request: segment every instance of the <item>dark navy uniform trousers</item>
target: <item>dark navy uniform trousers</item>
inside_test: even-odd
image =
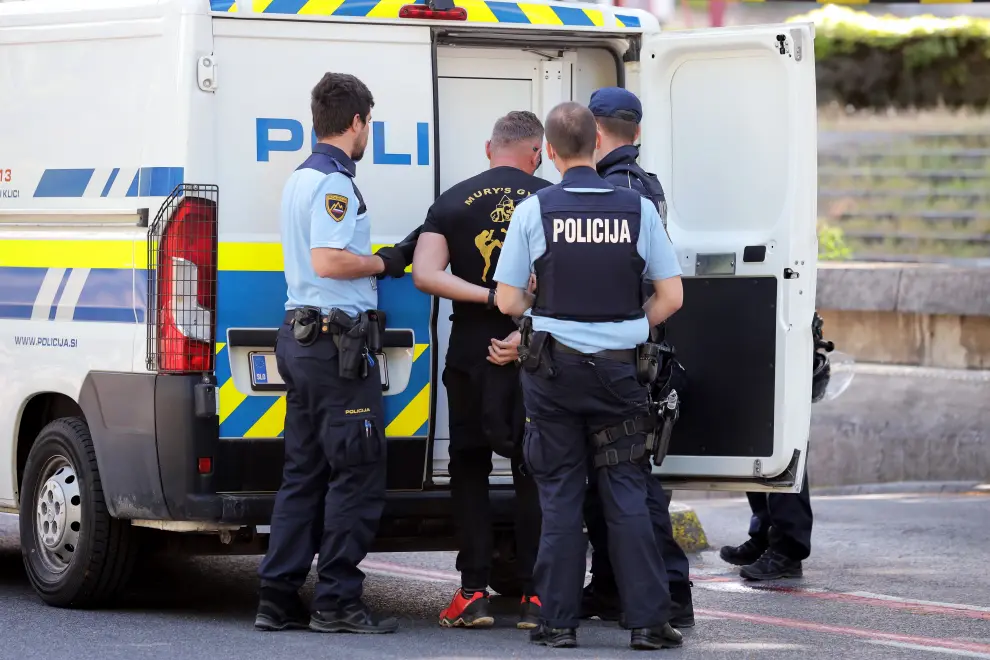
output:
[[[286,384],[285,457],[282,485],[276,497],[272,518],[269,548],[259,570],[262,588],[296,592],[303,584],[318,552],[318,578],[312,608],[323,612],[361,599],[364,575],[357,565],[364,559],[375,536],[384,506],[386,483],[386,450],[379,366],[370,367],[366,379],[343,379],[339,377],[337,351],[330,335],[322,335],[312,346],[302,347],[295,340],[287,324],[279,330],[276,351],[278,370]]]
[[[763,545],[771,547],[793,560],[803,561],[810,555],[813,520],[810,498],[808,477],[806,471],[800,493],[746,493],[753,513],[749,533],[752,538]]]
[[[669,508],[671,493],[663,489],[659,480],[652,477],[648,482],[649,492],[648,504],[656,540],[662,555],[669,583],[687,583],[689,579],[689,562],[685,553],[674,538]],[[591,571],[596,586],[607,591],[615,587],[615,577],[608,553],[608,530],[598,491],[597,481],[593,472],[586,500],[584,515],[590,541],[593,549]]]
[[[552,379],[522,371],[527,421],[524,443],[524,459],[537,484],[543,515],[543,525],[534,578],[545,624],[555,628],[578,628],[586,562],[587,540],[583,531],[583,512],[592,446],[588,435],[646,411],[646,390],[635,378],[635,366],[621,362],[557,352],[552,356],[559,373]],[[639,461],[598,468],[595,476],[608,531],[608,547],[619,590],[625,628],[642,628],[663,625],[669,618],[670,600],[664,564],[657,544],[649,512],[651,469],[647,455]],[[610,446],[619,450],[646,443],[644,435],[625,437]]]

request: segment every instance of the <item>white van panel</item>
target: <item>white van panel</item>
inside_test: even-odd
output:
[[[642,165],[658,174],[667,194],[668,228],[685,276],[685,306],[670,320],[668,332],[688,374],[682,417],[675,428],[671,451],[660,471],[681,487],[763,490],[773,487],[766,480],[779,477],[792,483],[777,489],[800,490],[810,431],[812,350],[811,323],[814,311],[817,260],[816,223],[817,137],[813,32],[805,24],[677,32],[647,38],[642,52],[640,85],[644,108]]]

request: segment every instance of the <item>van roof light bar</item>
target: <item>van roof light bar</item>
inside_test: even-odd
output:
[[[462,7],[456,7],[453,0],[426,0],[425,4],[412,4],[401,6],[399,13],[400,18],[443,20],[467,21],[467,11]]]

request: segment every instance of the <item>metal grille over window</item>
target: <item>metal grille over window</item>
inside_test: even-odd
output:
[[[218,242],[217,221],[218,187],[213,185],[182,184],[176,187],[159,210],[148,231],[148,275],[147,366],[149,370],[161,373],[200,373],[213,371],[215,354]]]

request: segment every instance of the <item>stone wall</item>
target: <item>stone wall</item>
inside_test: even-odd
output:
[[[813,409],[809,471],[812,487],[902,481],[951,481],[990,477],[990,269],[964,269],[932,265],[872,264],[820,264],[817,305],[825,321],[825,337],[836,342],[836,349],[852,355],[858,361],[853,384],[838,400],[816,404]]]

